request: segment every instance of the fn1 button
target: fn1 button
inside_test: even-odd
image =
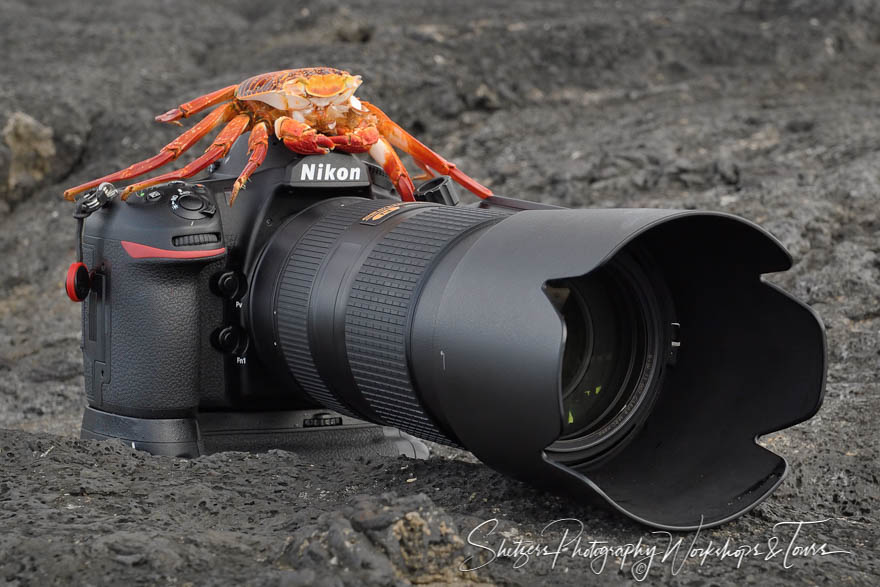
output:
[[[215,331],[211,337],[211,341],[215,347],[222,352],[233,354],[240,354],[244,351],[246,344],[246,338],[240,328],[233,326],[226,326]]]

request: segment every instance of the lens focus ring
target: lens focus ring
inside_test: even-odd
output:
[[[446,444],[451,442],[425,412],[415,393],[407,363],[407,346],[408,323],[416,301],[418,289],[440,253],[459,237],[475,227],[499,220],[505,215],[496,212],[455,208],[437,207],[428,209],[403,221],[388,233],[373,249],[361,267],[351,289],[345,320],[345,336],[349,363],[358,388],[373,409],[386,423],[423,438]]]

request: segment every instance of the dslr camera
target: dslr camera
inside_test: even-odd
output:
[[[755,224],[725,213],[655,209],[565,209],[496,195],[474,205],[461,205],[448,177],[433,178],[418,188],[415,202],[402,203],[381,168],[344,153],[301,157],[276,144],[233,207],[228,204],[233,183],[247,160],[244,140],[200,182],[171,182],[118,200],[109,184],[90,194],[78,236],[89,279],[67,285],[81,291],[86,400],[82,437],[117,440],[151,453],[192,457],[216,451],[285,448],[331,459],[360,454],[427,456],[425,440],[465,449],[496,470],[551,491],[604,500],[631,518],[654,527],[683,530],[720,524],[753,508],[782,482],[786,460],[755,443],[757,437],[809,419],[821,406],[826,370],[824,329],[813,311],[761,277],[791,267],[791,258],[779,242]]]

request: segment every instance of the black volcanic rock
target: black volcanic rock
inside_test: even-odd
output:
[[[688,562],[674,578],[669,564],[654,564],[648,581],[723,585],[801,583],[878,584],[877,546],[880,385],[880,129],[877,96],[880,79],[880,11],[876,3],[784,0],[730,3],[660,0],[640,2],[321,2],[215,1],[146,3],[124,0],[107,3],[7,0],[0,11],[0,129],[6,129],[0,151],[0,580],[12,585],[85,584],[164,584],[332,585],[476,582],[511,584],[631,583],[630,568],[613,559],[597,578],[588,560],[534,558],[519,569],[505,557],[474,573],[459,574],[459,561],[490,554],[468,543],[468,534],[485,519],[500,521],[490,541],[539,540],[545,524],[564,517],[584,520],[586,538],[616,544],[658,541],[658,536],[607,509],[549,495],[506,478],[450,449],[425,461],[386,459],[314,462],[305,456],[279,451],[262,454],[226,453],[188,461],[139,454],[120,444],[76,440],[83,406],[79,307],[67,301],[61,281],[75,253],[72,206],[60,198],[64,189],[149,157],[182,130],[153,122],[153,117],[184,101],[261,72],[325,64],[362,74],[361,96],[374,102],[430,146],[503,195],[571,206],[701,208],[736,213],[759,223],[780,238],[796,258],[792,271],[766,277],[812,304],[828,328],[829,373],[825,405],[814,419],[761,441],[790,460],[791,472],[778,491],[752,513],[700,536],[704,543],[765,544],[777,522],[829,519],[805,538],[853,553],[796,560],[789,570],[776,560]]]

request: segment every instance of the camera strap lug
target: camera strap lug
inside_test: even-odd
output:
[[[415,192],[414,197],[416,201],[431,202],[451,206],[457,206],[460,202],[457,192],[453,183],[449,176],[438,176],[422,183]]]

